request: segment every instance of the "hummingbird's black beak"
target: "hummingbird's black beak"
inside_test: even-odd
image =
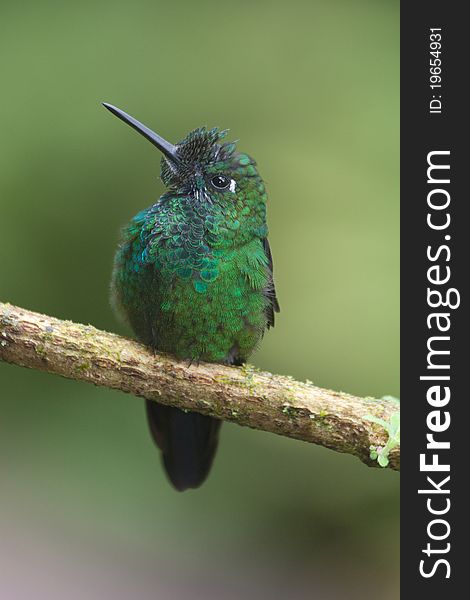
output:
[[[178,164],[182,163],[177,154],[177,148],[134,118],[120,109],[110,104],[103,102],[103,106],[109,110],[113,114],[136,130],[155,146],[170,160],[174,163]]]

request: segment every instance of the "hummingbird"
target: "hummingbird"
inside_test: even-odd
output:
[[[201,127],[190,132],[177,144],[170,143],[124,111],[104,102],[104,107],[147,139],[161,152],[161,179],[167,191],[154,204],[138,213],[122,231],[122,237],[115,256],[111,284],[111,302],[115,310],[130,326],[139,341],[153,349],[196,363],[203,361],[238,366],[243,365],[257,346],[267,329],[274,326],[275,314],[279,309],[273,277],[273,263],[266,220],[266,190],[255,161],[247,154],[237,151],[236,143],[224,141],[229,130]],[[179,491],[199,487],[209,473],[218,444],[221,420],[146,400],[146,412],[151,436],[162,454],[163,464],[170,482]]]

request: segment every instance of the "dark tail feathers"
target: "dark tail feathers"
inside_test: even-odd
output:
[[[216,419],[191,412],[187,413],[179,409],[159,404],[146,400],[146,407],[148,422],[153,439],[162,452],[164,467],[173,486],[179,491],[183,491],[189,488],[197,488],[203,483],[209,473],[218,444],[218,433],[222,422]]]

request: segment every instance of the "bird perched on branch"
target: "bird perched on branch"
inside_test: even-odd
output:
[[[261,339],[266,329],[274,325],[274,314],[279,311],[273,279],[273,268],[266,221],[266,190],[253,159],[246,154],[237,152],[235,144],[224,141],[227,131],[200,128],[190,132],[181,142],[173,145],[118,108],[104,102],[108,110],[140,133],[162,152],[161,178],[167,190],[155,204],[137,214],[124,229],[121,243],[116,253],[111,287],[113,305],[128,322],[140,341],[157,350],[170,353],[182,359],[240,365],[246,361]],[[179,491],[197,487],[204,481],[210,469],[217,446],[220,422],[214,418],[147,401],[148,424],[155,442],[162,452],[164,466],[171,482]]]

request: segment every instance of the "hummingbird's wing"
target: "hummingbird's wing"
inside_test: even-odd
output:
[[[273,260],[268,238],[263,238],[263,244],[264,250],[268,260],[269,278],[269,285],[265,288],[264,293],[268,301],[267,313],[267,318],[268,328],[274,326],[275,322],[275,313],[279,313],[280,308],[276,293],[275,285],[273,275]]]

